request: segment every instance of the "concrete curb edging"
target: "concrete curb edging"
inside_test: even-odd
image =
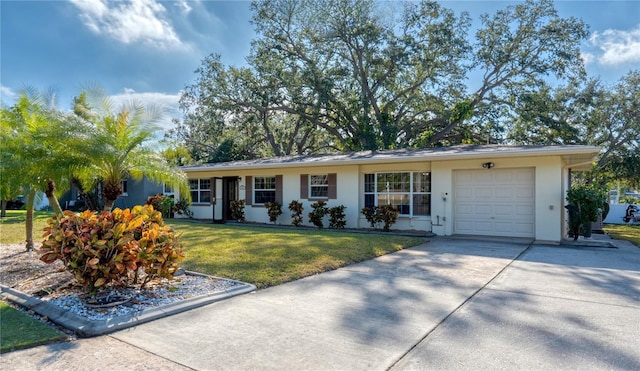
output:
[[[80,337],[91,337],[110,333],[196,308],[236,296],[252,292],[257,290],[256,286],[245,282],[205,275],[195,272],[186,271],[187,274],[203,276],[235,282],[239,284],[222,292],[198,296],[165,305],[115,317],[101,321],[90,320],[45,301],[0,284],[0,296],[4,299],[31,310],[59,325],[73,331]]]

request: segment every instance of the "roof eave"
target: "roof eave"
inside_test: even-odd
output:
[[[574,170],[585,170],[585,163],[594,161],[600,150],[597,146],[560,146],[558,147],[544,147],[525,149],[520,147],[503,149],[495,151],[486,150],[463,152],[433,152],[417,153],[411,156],[402,156],[386,155],[382,153],[371,153],[369,157],[353,158],[347,158],[343,157],[330,159],[311,159],[307,161],[275,162],[261,162],[257,163],[226,165],[222,164],[191,166],[183,167],[183,171],[192,172],[229,171],[261,169],[304,167],[339,166],[351,165],[400,163],[428,161],[443,161],[477,159],[493,159],[505,157],[529,157],[552,156],[562,156],[565,166],[570,167],[580,165],[580,169],[576,168]]]

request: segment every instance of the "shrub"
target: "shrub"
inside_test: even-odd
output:
[[[190,209],[191,204],[189,200],[185,198],[182,198],[176,202],[173,207],[173,212],[179,215],[184,215],[188,217],[188,218],[192,218],[193,217],[193,213]]]
[[[282,213],[282,205],[276,201],[272,202],[269,202],[265,203],[265,207],[266,207],[270,222],[274,223],[275,224],[277,219]]]
[[[577,230],[581,224],[585,237],[591,237],[591,223],[597,221],[599,216],[605,208],[606,200],[606,192],[605,192],[593,185],[586,184],[573,186],[567,193],[566,199],[569,205],[568,205],[570,220],[570,229],[574,238],[577,239]]]
[[[165,219],[170,217],[174,207],[174,199],[168,196],[160,194],[156,194],[156,195],[148,197],[144,205],[151,205],[156,210],[160,211]]]
[[[638,203],[638,199],[632,196],[628,196],[626,195],[620,197],[618,203],[621,204],[636,204]]]
[[[381,221],[377,219],[379,215],[376,214],[376,207],[366,207],[361,210],[361,213],[365,216],[366,220],[370,223],[371,228],[376,228],[377,223]]]
[[[341,229],[345,227],[346,223],[344,210],[347,208],[343,205],[339,205],[328,209],[328,212],[330,216],[329,228],[334,228]]]
[[[232,219],[236,220],[239,222],[244,222],[245,220],[245,215],[244,211],[245,207],[245,200],[234,200],[230,202],[230,203]]]
[[[378,211],[380,215],[380,220],[384,223],[383,230],[388,232],[390,230],[390,226],[394,224],[397,220],[398,214],[399,216],[399,211],[391,205],[383,205],[378,207]]]
[[[156,210],[160,210],[159,207],[161,200],[164,196],[160,194],[157,194],[153,196],[149,196],[145,202],[145,205],[151,205]]]
[[[97,289],[110,284],[118,286],[136,285],[142,276],[141,289],[151,280],[159,277],[171,279],[178,266],[178,262],[184,258],[180,241],[172,229],[164,224],[161,213],[154,210],[152,206],[146,205],[123,210],[117,208],[111,212],[105,211],[99,213],[87,211],[78,214],[68,211],[61,215],[49,220],[45,232],[40,259],[47,264],[60,259],[68,271],[72,273],[78,282],[87,288],[91,294],[95,294]]]
[[[370,207],[366,207],[361,210],[361,212],[365,217],[370,224],[372,228],[377,228],[378,223],[384,223],[383,230],[387,232],[390,230],[390,226],[394,224],[397,220],[399,213],[400,212],[391,205],[379,205],[381,206]]]
[[[289,203],[288,208],[292,213],[291,212],[292,223],[294,226],[298,226],[303,223],[303,217],[302,215],[304,210],[303,206],[304,205],[296,200],[293,200]]]
[[[311,205],[312,211],[308,215],[309,221],[317,227],[319,228],[323,228],[323,220],[325,215],[327,214],[328,210],[326,206],[326,201],[320,200]]]

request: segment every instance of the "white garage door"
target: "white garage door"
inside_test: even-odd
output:
[[[454,171],[454,233],[461,234],[524,237],[534,237],[535,229],[535,175],[533,167],[519,169],[493,169]]]

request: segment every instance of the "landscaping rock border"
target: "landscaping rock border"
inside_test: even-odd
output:
[[[105,320],[94,320],[84,317],[44,300],[39,299],[6,286],[0,284],[0,297],[34,312],[65,328],[74,331],[78,337],[92,337],[106,334],[179,313],[206,305],[236,296],[256,291],[256,287],[251,284],[239,281],[205,275],[195,272],[185,271],[186,275],[201,276],[235,283],[231,287],[225,290],[193,297],[164,305],[147,308],[140,311],[112,317]]]

